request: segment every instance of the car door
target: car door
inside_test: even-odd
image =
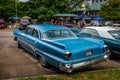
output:
[[[35,54],[36,49],[38,44],[39,38],[39,31],[38,30],[34,28],[31,35],[29,37],[29,41],[28,41],[30,48],[30,52],[34,54]]]
[[[17,34],[17,39],[19,43],[23,48],[27,48],[28,47],[26,39],[27,37],[26,31],[27,33],[28,28],[25,29],[27,30],[22,31],[18,30],[15,32],[20,34]]]
[[[33,30],[33,28],[29,27],[28,26],[25,32],[24,38],[23,39],[25,43],[25,47],[24,48],[30,52],[33,52],[31,51],[32,47],[30,44],[31,37]]]

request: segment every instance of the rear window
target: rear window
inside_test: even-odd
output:
[[[85,34],[89,34],[93,36],[100,36],[98,32],[96,31],[98,30],[87,28],[83,28],[85,29],[81,30],[80,35],[81,33]]]
[[[76,37],[72,32],[71,30],[51,30],[44,32],[42,36],[44,40],[45,39],[53,40],[54,38],[54,40],[57,39],[65,39],[72,38],[76,38]]]

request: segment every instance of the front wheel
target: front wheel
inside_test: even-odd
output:
[[[48,68],[49,66],[49,64],[44,58],[40,57],[39,56],[39,61],[41,65],[42,66]]]
[[[14,37],[14,40],[17,41],[17,37]]]
[[[19,42],[18,43],[18,48],[22,48]]]

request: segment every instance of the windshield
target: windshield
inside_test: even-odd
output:
[[[120,31],[116,30],[111,30],[113,31],[108,31],[112,36],[113,37],[118,40],[120,40]]]
[[[49,30],[51,31],[47,31],[43,33],[42,38],[45,39],[51,40],[60,39],[66,39],[71,38],[69,39],[74,38],[75,38],[77,37],[73,34],[71,30]]]

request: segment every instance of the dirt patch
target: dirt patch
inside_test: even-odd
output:
[[[2,31],[3,32],[10,31],[11,33],[14,29],[15,31],[15,28],[3,28],[5,29],[0,29],[0,33]]]

